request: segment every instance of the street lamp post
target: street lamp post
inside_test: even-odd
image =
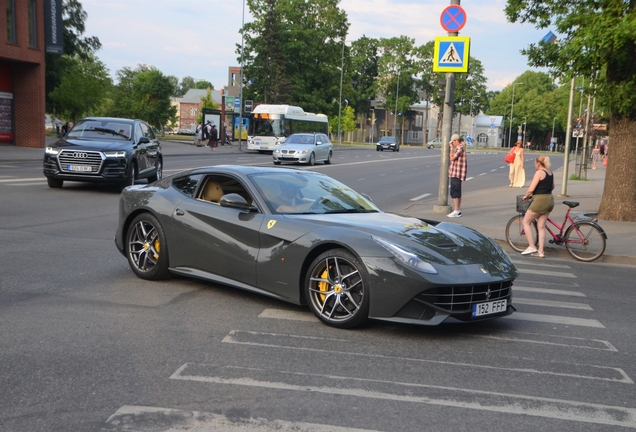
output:
[[[520,83],[513,82],[512,85],[512,90],[511,107],[510,124],[509,137],[508,146],[511,147],[512,126],[513,115],[514,99],[514,91],[515,85],[521,85],[525,84],[522,82],[518,82]]]
[[[524,121],[524,127],[523,132],[524,130],[523,137],[523,144],[521,145],[525,146],[526,144],[526,139],[527,121],[527,117],[523,117]]]
[[[398,69],[398,73],[396,91],[396,100],[394,116],[394,136],[397,142],[397,125],[398,107],[399,87],[400,73],[400,69]]]
[[[242,151],[241,145],[242,141],[242,136],[243,116],[242,118],[243,110],[243,84],[244,62],[244,22],[245,4],[245,0],[243,0],[242,22],[241,33],[241,61],[240,84],[240,92],[239,115],[239,138],[238,147],[239,151]]]
[[[345,40],[343,40],[342,45],[341,68],[340,86],[339,99],[338,125],[338,144],[340,147],[341,143],[341,116],[342,94],[343,79],[344,63],[344,56]]]

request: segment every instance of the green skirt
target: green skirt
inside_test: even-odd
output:
[[[554,198],[552,194],[541,194],[537,195],[533,195],[531,204],[529,210],[535,213],[544,214],[552,211],[554,207]]]

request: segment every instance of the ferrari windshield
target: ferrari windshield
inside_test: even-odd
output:
[[[78,122],[66,136],[66,138],[100,139],[109,138],[107,139],[122,140],[130,140],[132,132],[132,124],[110,120],[86,120]]]
[[[282,214],[316,214],[339,213],[357,213],[380,212],[379,208],[367,198],[334,179],[312,173],[294,172],[282,172],[280,173],[268,173],[254,174],[250,177],[266,201],[269,208],[272,212]]]

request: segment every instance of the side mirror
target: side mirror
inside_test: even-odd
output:
[[[138,144],[145,144],[150,143],[150,140],[146,137],[144,136],[139,139]]]
[[[241,210],[250,211],[255,211],[257,207],[251,206],[247,203],[245,198],[238,194],[234,193],[230,193],[222,196],[219,202],[222,207],[226,207],[233,208]]]

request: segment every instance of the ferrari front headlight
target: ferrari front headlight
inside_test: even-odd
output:
[[[437,270],[429,263],[421,259],[413,253],[404,249],[397,245],[381,238],[373,236],[373,240],[390,252],[400,261],[404,264],[418,271],[431,274],[437,274]]]

